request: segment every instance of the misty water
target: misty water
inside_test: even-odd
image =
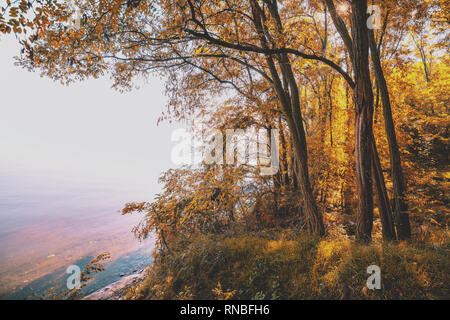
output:
[[[161,79],[149,77],[137,83],[139,89],[121,93],[111,89],[111,82],[106,78],[88,80],[66,86],[14,65],[14,56],[20,52],[20,47],[15,38],[4,37],[0,43],[0,60],[2,99],[0,112],[0,298],[11,297],[20,298],[22,294],[40,290],[54,280],[65,276],[65,270],[72,264],[83,264],[103,251],[110,251],[112,258],[107,269],[96,277],[101,280],[96,285],[113,280],[151,261],[152,239],[141,245],[130,231],[139,220],[140,216],[123,216],[118,213],[128,201],[151,201],[161,188],[157,181],[162,172],[174,166],[171,159],[173,124],[166,123],[156,124],[167,103]]]
[[[79,265],[82,270],[84,265],[100,253],[106,251],[111,252],[111,260],[105,264],[106,270],[95,276],[94,281],[86,288],[88,293],[115,281],[126,275],[137,272],[151,263],[152,238],[140,243],[131,232],[132,227],[139,221],[140,216],[122,216],[119,212],[126,202],[133,201],[142,196],[115,181],[110,181],[93,178],[89,180],[75,177],[63,177],[50,173],[25,173],[11,170],[7,172],[0,171],[0,243],[0,299],[13,298],[17,299],[39,297],[43,291],[53,287],[64,287],[67,267],[73,264]]]

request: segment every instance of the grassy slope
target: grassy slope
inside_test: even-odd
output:
[[[450,257],[448,253],[448,247],[438,247],[421,244],[402,243],[362,245],[358,245],[347,239],[337,240],[312,238],[305,236],[286,235],[285,231],[275,237],[268,238],[263,235],[225,237],[215,235],[201,236],[192,241],[177,244],[172,250],[175,254],[158,257],[157,262],[149,269],[147,279],[129,292],[128,298],[147,299],[344,299],[450,299],[449,284]],[[371,265],[380,265],[382,276],[382,290],[367,290],[366,283],[368,276],[366,268]]]

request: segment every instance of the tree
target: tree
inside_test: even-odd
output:
[[[411,231],[408,213],[408,206],[405,198],[406,186],[403,173],[399,148],[397,142],[395,127],[392,115],[389,92],[383,70],[381,64],[380,54],[378,49],[381,44],[382,36],[377,46],[373,30],[369,30],[369,42],[373,67],[378,90],[380,90],[385,124],[385,128],[389,146],[390,154],[391,173],[393,182],[394,196],[394,207],[397,229],[397,235],[399,239],[409,239],[411,236]],[[389,15],[389,11],[387,11],[383,29],[385,30]]]
[[[172,2],[161,1],[151,2],[142,0],[132,4],[122,1],[106,1],[97,6],[84,1],[80,6],[83,10],[83,26],[78,30],[69,30],[59,22],[62,15],[57,16],[46,32],[39,35],[40,43],[34,45],[34,57],[23,64],[31,68],[39,68],[52,78],[70,80],[91,76],[98,77],[111,67],[115,68],[114,76],[117,86],[125,87],[129,85],[133,76],[154,69],[169,69],[178,70],[190,68],[200,70],[203,75],[245,94],[236,73],[246,71],[250,77],[267,81],[276,94],[290,129],[296,158],[296,174],[310,233],[324,234],[323,218],[317,208],[309,178],[307,148],[296,77],[293,72],[289,53],[302,58],[320,60],[344,74],[342,70],[333,62],[316,55],[286,48],[287,39],[283,31],[283,25],[277,2],[252,0],[247,2],[231,1],[210,1],[194,2],[189,0]]]
[[[394,18],[386,14],[382,30],[376,33],[366,27],[369,17],[367,0],[342,1],[326,0],[322,1],[224,0],[131,1],[109,0],[97,2],[82,0],[48,5],[38,21],[44,21],[23,44],[25,50],[19,62],[24,66],[66,83],[110,73],[117,89],[131,89],[135,77],[157,72],[166,77],[169,102],[164,119],[188,120],[210,118],[217,125],[253,126],[268,129],[274,127],[281,129],[282,171],[270,181],[276,191],[275,203],[280,202],[278,196],[285,189],[296,191],[301,199],[307,227],[311,233],[324,234],[323,209],[318,208],[317,198],[326,210],[327,192],[339,190],[349,202],[352,187],[347,180],[352,171],[347,164],[352,152],[348,145],[342,146],[342,136],[354,137],[355,169],[358,202],[356,238],[365,241],[370,241],[374,214],[373,193],[375,187],[384,238],[388,240],[396,239],[395,225],[382,165],[387,154],[372,121],[381,95],[393,186],[394,211],[398,237],[404,239],[410,236],[406,197],[407,191],[398,144],[391,99],[389,92],[392,88],[383,69],[386,65],[407,64],[411,49],[404,41],[407,30],[426,31],[418,24],[411,27],[406,23],[416,5],[421,5],[415,14],[419,17],[431,16],[438,20],[443,18],[430,8],[444,6],[441,2],[391,0],[382,2]],[[350,90],[353,94],[355,117],[354,132],[341,127],[352,123],[349,101]],[[76,6],[80,9],[81,25],[74,28],[67,24]],[[337,36],[330,32],[330,22],[335,26]],[[377,93],[375,102],[373,78]],[[424,36],[424,45],[430,45]]]
[[[329,9],[335,27],[340,35],[351,58],[353,71],[355,80],[354,97],[356,117],[355,124],[355,153],[358,196],[357,236],[360,240],[369,241],[371,237],[373,218],[373,200],[372,196],[373,182],[375,181],[381,219],[383,226],[383,235],[385,239],[391,240],[396,238],[392,215],[374,137],[372,128],[374,100],[369,63],[369,34],[367,24],[369,16],[367,12],[367,0],[357,0],[351,2],[351,37],[348,31],[344,21],[339,15],[332,0],[327,0],[326,3]]]

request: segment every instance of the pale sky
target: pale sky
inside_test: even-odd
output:
[[[20,52],[16,43],[13,39],[2,38],[0,45],[0,172],[22,175],[40,175],[45,179],[63,180],[68,179],[82,182],[102,183],[107,182],[113,185],[126,185],[128,189],[143,197],[158,192],[157,178],[162,171],[174,166],[171,162],[171,134],[175,127],[166,123],[156,125],[157,120],[164,108],[166,99],[163,93],[163,82],[157,78],[149,79],[148,84],[140,83],[141,89],[126,93],[120,93],[111,88],[111,81],[107,78],[86,81],[65,87],[47,78],[41,78],[38,73],[32,73],[13,65],[13,56]]]

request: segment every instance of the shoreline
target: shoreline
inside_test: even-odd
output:
[[[122,300],[126,295],[128,289],[141,281],[145,278],[145,269],[139,270],[139,272],[126,276],[82,298],[82,300]]]

